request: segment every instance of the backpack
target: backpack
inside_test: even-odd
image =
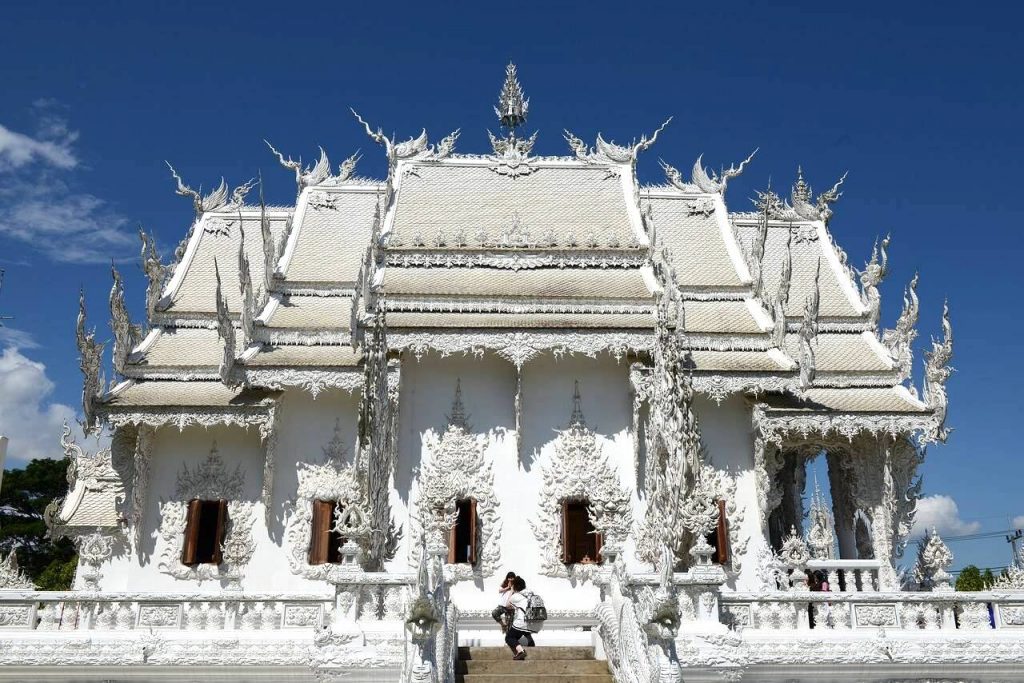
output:
[[[547,614],[543,599],[535,593],[531,592],[527,597],[527,605],[524,611],[524,617],[527,622],[537,622],[547,620]]]

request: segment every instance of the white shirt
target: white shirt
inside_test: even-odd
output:
[[[509,600],[509,605],[515,609],[512,623],[512,627],[521,631],[533,631],[528,626],[525,616],[525,611],[528,605],[528,598],[529,592],[518,592],[512,594]]]

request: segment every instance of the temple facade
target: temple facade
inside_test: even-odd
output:
[[[639,185],[636,164],[667,124],[627,145],[565,133],[567,156],[534,156],[535,134],[523,135],[529,104],[510,64],[496,110],[500,130],[484,154],[457,154],[458,130],[432,144],[426,132],[399,142],[352,113],[388,159],[385,179],[359,177],[356,154],[334,168],[323,150],[309,166],[269,147],[297,184],[294,206],[251,201],[252,182],[202,195],[171,169],[179,194],[193,201],[194,219],[168,266],[143,234],[146,321],[132,322],[118,271],[111,292],[113,382],[104,380],[105,351],[81,309],[77,326],[86,428],[110,431],[110,448],[92,454],[63,434],[70,490],[47,514],[52,535],[74,538],[81,558],[73,592],[37,592],[9,556],[0,567],[0,680],[220,680],[473,681],[457,667],[458,647],[502,642],[490,615],[506,571],[514,571],[545,599],[549,614],[541,644],[591,648],[616,681],[755,681],[1024,680],[1024,577],[1015,572],[989,593],[958,593],[950,588],[950,552],[935,533],[921,546],[912,577],[901,575],[927,444],[944,441],[952,339],[948,311],[942,311],[942,334],[924,354],[921,391],[912,378],[918,309],[916,276],[907,287],[896,329],[881,329],[879,286],[887,274],[887,236],[859,271],[827,229],[843,182],[816,194],[800,173],[788,197],[764,190],[752,212],[729,211],[726,188],[754,156],[715,175],[697,158],[689,178],[665,161],[662,185]],[[828,476],[807,486],[817,460]]]

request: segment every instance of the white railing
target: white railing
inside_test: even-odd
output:
[[[988,631],[995,629],[1024,628],[1024,591],[1018,592],[849,592],[793,592],[761,594],[749,593],[722,593],[722,622],[736,631],[815,630],[842,630],[871,629]]]
[[[828,560],[808,560],[807,565],[807,571],[820,571],[824,572],[828,580],[830,591],[847,593],[860,592],[873,592],[879,590],[879,574],[882,563],[878,560],[830,559]]]
[[[301,629],[317,630],[343,620],[369,621],[402,620],[401,611],[407,600],[411,579],[403,575],[362,575],[333,594],[276,594],[222,592],[214,594],[188,593],[93,592],[73,591],[61,592],[0,590],[0,630],[73,631],[77,630],[122,631],[145,629],[203,631],[259,631]]]

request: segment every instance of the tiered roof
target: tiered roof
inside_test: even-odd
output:
[[[243,185],[228,202],[226,189],[210,201],[180,183],[178,192],[192,197],[198,214],[177,263],[166,269],[148,260],[152,295],[146,339],[120,335],[124,383],[99,401],[106,412],[207,405],[211,410],[268,406],[268,394],[245,394],[298,386],[316,393],[328,386],[353,390],[360,385],[362,330],[373,324],[373,311],[384,309],[390,350],[450,353],[491,348],[518,365],[543,352],[631,354],[643,362],[652,347],[656,300],[667,295],[681,302],[674,322],[691,350],[695,387],[719,400],[731,393],[768,396],[763,409],[934,414],[935,409],[904,386],[917,311],[912,291],[899,330],[884,335],[878,327],[878,284],[885,273],[885,242],[858,281],[826,227],[839,185],[814,200],[801,175],[789,201],[763,192],[758,212],[728,213],[725,186],[750,160],[718,177],[708,175],[698,159],[690,183],[667,164],[665,185],[639,188],[636,177],[637,158],[658,136],[624,147],[598,137],[593,149],[568,132],[571,157],[532,157],[533,140],[515,136],[526,112],[503,116],[508,135],[491,138],[493,152],[483,155],[454,154],[457,132],[430,146],[426,133],[401,144],[362,124],[387,155],[389,175],[380,181],[353,177],[353,156],[333,176],[325,153],[313,168],[277,156],[296,176],[299,192],[292,208],[245,205]]]

